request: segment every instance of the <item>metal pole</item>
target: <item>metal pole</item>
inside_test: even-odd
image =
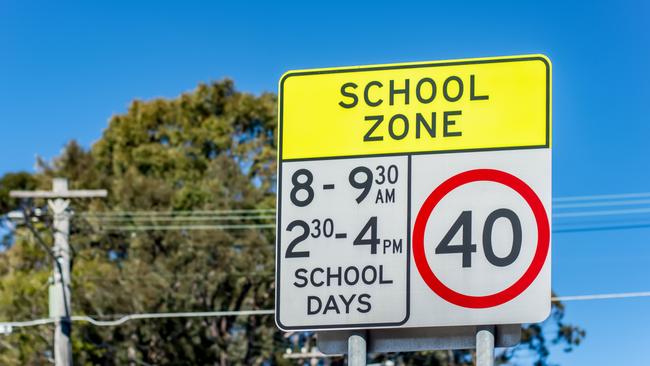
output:
[[[53,212],[54,243],[53,252],[56,261],[53,273],[53,279],[50,289],[50,316],[56,318],[54,338],[54,357],[56,366],[72,366],[71,327],[70,317],[71,313],[70,264],[69,225],[70,214],[68,210],[69,200],[60,198],[47,201]],[[56,178],[53,184],[53,192],[63,192],[68,190],[66,179]]]
[[[49,311],[50,317],[55,318],[54,351],[55,366],[72,366],[71,325],[70,319],[71,313],[71,277],[70,268],[71,252],[69,242],[70,213],[68,209],[70,203],[69,198],[84,198],[107,197],[107,190],[69,190],[67,178],[53,178],[53,191],[10,191],[10,197],[19,198],[47,198],[49,206],[53,213],[54,219],[54,245],[50,253],[54,258],[54,269],[49,288]],[[38,233],[30,226],[34,234],[38,237]],[[25,220],[31,220],[27,216]]]
[[[494,366],[494,359],[495,337],[495,326],[487,326],[485,327],[480,327],[477,329],[476,340],[476,356],[477,360],[476,365],[479,366]]]
[[[348,366],[366,366],[367,351],[366,338],[366,332],[356,332],[348,338]]]

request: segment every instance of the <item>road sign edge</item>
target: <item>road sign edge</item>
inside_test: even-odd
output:
[[[392,155],[407,155],[409,160],[409,181],[410,179],[410,169],[411,155],[418,154],[454,153],[488,151],[551,148],[552,138],[551,114],[552,102],[552,63],[546,55],[539,53],[530,54],[476,58],[469,58],[450,60],[384,64],[361,66],[346,66],[342,67],[298,70],[291,70],[284,73],[279,80],[278,107],[278,129],[277,162],[278,192],[276,196],[276,276],[275,281],[276,301],[274,321],[280,330],[289,330],[348,329],[394,327],[406,324],[410,317],[410,270],[407,276],[407,305],[405,319],[397,323],[351,324],[344,328],[339,325],[323,327],[288,327],[282,324],[280,317],[280,252],[281,248],[280,243],[281,237],[280,222],[281,204],[282,162],[322,159],[377,157]],[[371,71],[377,68],[385,67],[391,68],[411,68],[431,66],[448,66],[470,64],[522,61],[535,60],[541,61],[546,67],[546,143],[542,145],[459,150],[453,151],[430,151],[374,155],[321,157],[298,159],[283,159],[282,153],[283,137],[283,105],[284,83],[289,77],[302,75],[306,72],[313,71],[332,73],[351,71]],[[407,261],[410,266],[410,244],[411,238],[410,227],[410,217],[408,221],[409,229],[407,252]],[[551,308],[549,301],[547,314],[542,321],[550,316]]]

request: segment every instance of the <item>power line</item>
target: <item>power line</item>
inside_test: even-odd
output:
[[[238,311],[223,311],[201,312],[187,312],[165,313],[145,313],[125,315],[117,319],[105,321],[95,319],[88,316],[73,316],[71,317],[73,321],[85,321],[97,326],[117,326],[125,323],[130,320],[149,319],[178,318],[214,317],[237,316],[247,316],[270,315],[274,315],[274,310],[240,310]]]
[[[28,327],[55,323],[58,320],[55,318],[43,318],[41,319],[37,319],[25,321],[5,322],[0,323],[0,328],[13,327]]]
[[[116,213],[109,215],[98,215],[80,214],[79,217],[89,220],[102,221],[140,221],[147,220],[156,221],[213,220],[243,220],[266,219],[274,219],[276,215],[267,214],[245,215],[222,215],[210,214],[212,215],[186,213],[182,215],[166,214],[168,213],[153,214],[149,212],[143,211],[142,214],[120,214]],[[586,211],[563,213],[556,213],[552,215],[557,218],[570,217],[576,217],[600,215],[618,215],[640,213],[650,213],[650,208],[641,208],[639,209],[630,209],[595,211]],[[557,209],[599,207],[625,206],[650,204],[650,200],[638,200],[634,201],[617,201],[598,203],[588,203],[566,204],[557,205],[552,208]],[[270,209],[269,213],[275,212]]]
[[[248,310],[226,311],[185,312],[145,313],[138,313],[122,315],[117,319],[111,320],[99,320],[87,315],[77,315],[69,317],[71,321],[84,322],[88,322],[97,326],[119,326],[131,320],[158,319],[183,318],[212,317],[237,316],[251,316],[274,315],[274,309],[267,309],[265,310]],[[594,300],[650,297],[650,291],[638,292],[583,295],[551,297],[551,301],[556,302],[581,301]],[[9,322],[0,322],[0,327],[26,327],[42,325],[54,323],[57,320],[53,318],[42,318],[33,320]]]
[[[227,210],[190,210],[168,211],[154,211],[150,210],[146,211],[107,211],[85,212],[79,213],[79,216],[85,217],[104,216],[166,216],[198,215],[216,215],[239,214],[256,213],[260,214],[267,213],[274,213],[276,209],[229,209]]]
[[[107,217],[82,217],[86,220],[94,222],[162,222],[173,222],[196,221],[221,221],[244,220],[250,221],[253,220],[262,220],[275,219],[275,215],[263,215],[247,216],[237,215],[235,216],[159,216],[153,216],[145,217],[147,216],[124,217],[113,216]]]
[[[151,218],[173,218],[179,220],[185,217],[205,217],[205,219],[230,216],[233,219],[241,217],[242,219],[265,218],[272,218],[276,210],[272,208],[266,209],[225,209],[203,210],[182,210],[156,211],[152,210],[134,211],[123,210],[119,211],[90,211],[78,213],[75,217],[106,220],[113,219],[127,219],[123,216],[135,220],[139,220]],[[580,196],[558,197],[553,199],[554,204],[554,209],[559,209],[610,206],[624,206],[650,204],[650,192],[643,192],[641,193],[609,194],[603,195]]]
[[[140,226],[136,225],[126,226],[111,226],[101,227],[100,230],[109,231],[151,231],[158,230],[162,231],[185,230],[235,230],[258,229],[276,229],[276,224],[244,224],[222,225],[191,225],[144,225]],[[621,229],[629,229],[650,227],[650,222],[644,220],[643,222],[621,223],[605,223],[598,225],[581,226],[573,223],[557,225],[552,229],[553,233],[563,233],[589,231],[616,230]]]
[[[613,194],[604,195],[582,196],[561,197],[553,198],[554,208],[560,209],[586,207],[615,206],[635,205],[650,204],[650,192],[645,193]],[[275,213],[275,209],[271,208],[267,209],[234,209],[212,210],[195,210],[163,211],[109,211],[87,212],[80,213],[79,216],[96,218],[97,217],[131,216],[135,217],[142,216],[171,216],[175,217],[180,216],[197,216],[202,215],[209,216],[233,214],[270,214]]]
[[[269,223],[208,224],[204,222],[214,221],[226,220],[225,216],[210,217],[190,217],[179,218],[167,218],[163,219],[150,217],[149,218],[141,217],[134,221],[132,225],[115,225],[115,223],[100,227],[101,230],[110,231],[142,231],[165,230],[232,230],[255,229],[272,229],[276,225]],[[604,210],[556,213],[552,215],[554,219],[590,217],[599,217],[610,216],[644,214],[650,213],[650,208],[634,208],[636,209]],[[587,226],[588,227],[580,226],[580,223],[566,223],[565,225],[577,225],[577,227],[554,230],[554,232],[564,232],[628,228],[645,227],[647,223],[640,225],[636,223],[632,225],[628,223],[621,225],[620,224],[604,223],[607,225]],[[274,221],[275,217],[270,215],[262,216],[247,216],[244,220],[262,219],[270,221]],[[130,221],[122,218],[115,218],[105,221],[110,222],[114,221],[125,222]],[[181,223],[186,220],[191,221],[200,221],[204,223]],[[170,224],[157,224],[161,221],[170,221]],[[143,225],[139,223],[150,223],[150,225]],[[173,224],[180,222],[180,224]]]
[[[259,229],[274,229],[272,222],[275,218],[275,209],[224,209],[220,210],[151,211],[125,211],[85,212],[76,216],[87,220],[93,225],[100,225],[99,230],[110,231],[140,231],[205,230],[236,230]],[[614,207],[641,205],[650,204],[650,193],[638,193],[616,194],[585,196],[560,197],[553,200],[560,203],[555,205],[554,210],[581,208]],[[649,207],[612,210],[593,210],[574,212],[559,212],[552,215],[554,219],[635,215],[650,213]],[[563,227],[557,227],[553,231],[557,233],[641,228],[648,227],[648,221],[641,224],[627,222],[623,224],[606,223],[599,225],[582,226],[578,223],[568,223]]]
[[[650,199],[641,199],[639,200],[620,200],[616,201],[594,202],[586,202],[559,204],[554,204],[552,209],[559,209],[582,208],[595,207],[618,206],[622,206],[641,205],[650,204]]]
[[[558,202],[585,201],[610,200],[617,199],[645,198],[650,198],[650,192],[643,192],[641,193],[612,194],[599,195],[579,196],[575,196],[561,197],[553,198],[553,203]]]
[[[645,292],[634,292],[622,293],[602,294],[586,295],[564,296],[555,297],[551,300],[556,302],[565,301],[576,301],[593,300],[608,299],[631,298],[646,297],[650,297],[650,290]]]
[[[129,215],[110,215],[105,217],[100,215],[96,216],[88,215],[80,215],[81,217],[98,221],[127,220],[139,221],[146,220],[158,221],[173,220],[183,221],[184,220],[228,220],[243,219],[247,220],[258,219],[274,219],[276,215],[235,215],[231,216],[217,215],[193,215],[188,213],[183,216],[166,215]],[[611,210],[603,210],[556,213],[552,215],[555,218],[610,215],[619,215],[641,213],[650,213],[650,208],[627,208],[629,209]],[[626,203],[621,203],[622,201],[609,202],[603,205],[597,204],[590,204],[562,205],[558,205],[553,208],[569,208],[610,206],[633,205],[640,205],[650,203],[650,200],[639,200],[637,201],[626,201]]]
[[[270,315],[274,314],[274,310],[240,310],[238,311],[218,311],[196,312],[181,312],[159,313],[140,313],[124,315],[117,319],[108,321],[98,320],[86,315],[74,315],[70,317],[70,321],[87,322],[97,326],[117,326],[131,320],[172,318],[185,318],[208,317],[244,316]],[[34,320],[10,322],[1,322],[0,327],[28,327],[55,323],[58,320],[54,318],[43,318]]]
[[[554,233],[569,233],[578,232],[601,231],[617,230],[630,229],[635,229],[646,228],[650,227],[650,222],[643,223],[634,223],[624,224],[626,223],[606,225],[577,227],[554,227],[552,231]]]
[[[270,229],[275,228],[275,224],[243,224],[221,225],[200,225],[146,225],[138,226],[134,225],[130,226],[113,226],[101,227],[101,230],[108,231],[148,231],[159,230],[163,231],[170,230],[233,230],[256,229]]]
[[[553,214],[554,219],[555,218],[583,217],[605,216],[624,215],[635,214],[650,213],[650,208],[642,208],[640,209],[633,209],[611,210],[589,211],[562,213]]]

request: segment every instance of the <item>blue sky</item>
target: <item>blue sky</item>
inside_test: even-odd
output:
[[[553,62],[553,185],[554,197],[650,191],[650,118],[647,111],[650,94],[650,29],[650,3],[641,1],[547,2],[367,2],[230,3],[181,1],[175,2],[31,2],[0,0],[0,153],[0,173],[33,169],[36,154],[51,159],[72,137],[87,146],[100,137],[111,115],[124,112],[133,98],[172,97],[192,88],[199,82],[231,77],[240,90],[254,92],[275,91],[280,74],[289,69],[535,53],[545,53]],[[650,290],[650,229],[555,234],[553,254],[553,278],[555,291],[563,295]],[[603,364],[615,357],[616,364],[650,364],[647,348],[650,338],[644,330],[650,325],[650,298],[568,303],[568,320],[581,324],[589,332],[584,344],[569,354],[554,353],[553,360],[569,365]]]

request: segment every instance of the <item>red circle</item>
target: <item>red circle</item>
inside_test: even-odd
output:
[[[508,173],[492,169],[477,169],[460,173],[448,179],[435,189],[424,202],[416,218],[413,235],[413,252],[415,262],[419,272],[424,281],[434,292],[447,301],[456,305],[468,308],[488,308],[503,304],[511,300],[523,292],[534,280],[542,269],[549,251],[550,237],[550,228],[547,213],[540,199],[530,187],[520,179]],[[532,210],[535,218],[538,230],[538,236],[537,247],[531,264],[521,277],[509,287],[499,292],[490,295],[480,296],[471,296],[454,291],[441,282],[432,271],[425,256],[424,245],[424,234],[426,225],[433,210],[436,206],[448,193],[462,185],[478,181],[489,181],[502,184],[512,189],[522,196]]]

